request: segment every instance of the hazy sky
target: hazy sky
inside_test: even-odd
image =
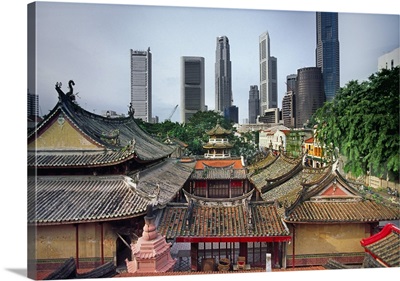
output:
[[[216,36],[226,35],[229,39],[231,51],[233,102],[239,109],[239,122],[248,117],[248,98],[250,85],[259,85],[258,39],[261,33],[269,31],[271,55],[277,57],[278,67],[278,103],[280,107],[286,88],[286,76],[297,72],[297,69],[315,65],[316,30],[315,11],[288,11],[223,8],[204,8],[147,6],[120,4],[97,4],[38,2],[36,17],[37,54],[36,77],[37,85],[36,90],[29,82],[28,89],[39,95],[41,114],[45,114],[54,107],[57,101],[57,94],[54,88],[55,82],[62,82],[64,92],[68,91],[67,83],[71,79],[75,81],[74,91],[79,93],[77,101],[85,109],[99,114],[104,110],[113,110],[119,113],[127,113],[130,97],[130,49],[145,50],[150,47],[153,58],[153,115],[158,115],[161,122],[168,116],[180,99],[180,56],[201,56],[205,58],[206,106],[214,110],[215,89],[214,85]],[[376,71],[378,57],[399,46],[399,15],[360,14],[354,13],[339,13],[339,27],[341,86],[354,79],[363,80]],[[172,117],[172,121],[180,121],[179,108]]]

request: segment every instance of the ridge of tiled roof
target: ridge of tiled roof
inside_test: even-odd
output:
[[[161,206],[165,205],[170,201],[171,201],[176,194],[182,187],[190,176],[193,170],[195,163],[193,162],[182,162],[176,159],[167,159],[151,167],[132,175],[133,179],[137,181],[136,191],[145,194],[151,194],[155,196],[154,200],[156,200],[157,205]]]
[[[250,176],[260,170],[264,169],[270,165],[275,161],[276,161],[277,157],[276,157],[271,153],[269,152],[267,156],[256,162],[248,166],[248,171],[249,171],[248,175]]]
[[[330,175],[331,167],[329,166],[325,168],[314,168],[304,167],[300,170],[291,176],[283,179],[283,180],[278,182],[270,189],[262,194],[263,200],[268,201],[278,201],[286,207],[291,206],[299,200],[299,196],[303,196],[303,193],[307,190],[314,190],[315,187]],[[310,187],[305,190],[305,186]]]
[[[281,155],[274,160],[271,164],[263,168],[258,170],[252,174],[248,177],[249,179],[261,193],[265,193],[265,191],[269,189],[266,185],[273,184],[277,185],[280,182],[290,178],[294,176],[302,169],[301,159],[297,159],[296,161],[293,161],[287,157]]]

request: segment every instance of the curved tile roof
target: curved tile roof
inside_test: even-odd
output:
[[[177,237],[189,237],[193,238],[197,237],[208,238],[245,237],[263,237],[288,236],[289,232],[285,224],[278,215],[274,205],[265,203],[258,204],[249,203],[247,207],[246,204],[239,204],[230,206],[193,204],[191,208],[189,205],[181,206],[167,206],[164,210],[158,229],[161,234],[166,236],[167,239],[173,239]],[[250,212],[252,215],[252,227],[248,225]]]
[[[109,118],[94,114],[85,110],[75,103],[58,89],[59,95],[59,101],[52,111],[48,114],[47,118],[40,123],[35,130],[28,135],[28,142],[30,142],[38,136],[62,114],[78,131],[92,142],[105,149],[101,151],[94,151],[91,153],[83,153],[80,151],[75,151],[75,155],[71,150],[66,154],[65,161],[71,165],[85,165],[85,163],[92,163],[90,165],[103,165],[116,162],[130,158],[135,157],[139,160],[145,161],[161,159],[168,156],[173,152],[173,148],[156,140],[139,127],[132,116],[121,118]],[[36,159],[36,151],[29,152],[28,166],[33,166],[37,164],[41,166],[59,166],[63,164],[60,158],[60,151],[45,150],[40,152],[41,159]]]
[[[400,229],[393,225],[389,223],[378,233],[370,237],[361,240],[361,244],[365,249],[366,253],[371,253],[371,255],[389,267],[400,267]]]
[[[228,135],[232,133],[232,131],[230,130],[228,130],[222,127],[219,122],[218,122],[215,127],[214,127],[208,131],[206,131],[206,135],[207,134],[211,136],[217,136]]]
[[[133,178],[138,180],[136,190],[141,193],[146,194],[154,195],[158,205],[165,205],[170,201],[182,187],[190,176],[194,168],[195,162],[181,162],[180,160],[172,159],[168,159],[164,161],[136,174]]]
[[[351,201],[343,201],[337,202],[333,201],[329,202],[325,202],[307,201],[300,204],[288,215],[285,221],[290,222],[311,222],[326,223],[349,222],[376,222],[384,220],[397,220],[400,218],[400,214],[396,208],[392,208],[372,201],[366,200],[360,201],[355,200]]]
[[[150,199],[140,195],[136,192],[131,178],[124,176],[46,176],[42,177],[28,177],[28,224],[62,224],[123,219],[139,216],[145,212]]]
[[[201,180],[210,179],[208,180],[217,179],[247,179],[247,172],[245,168],[242,164],[241,159],[233,159],[203,159],[197,160],[195,168],[190,178],[193,180]]]

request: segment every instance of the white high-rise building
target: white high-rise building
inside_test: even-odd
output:
[[[385,69],[392,69],[395,67],[400,65],[399,59],[400,57],[400,49],[399,47],[379,57],[378,58],[378,70]]]
[[[132,106],[134,110],[134,114],[135,118],[141,119],[146,122],[152,122],[152,55],[149,47],[147,51],[131,50],[130,54],[131,62],[131,100]]]
[[[199,111],[206,111],[205,102],[205,61],[203,57],[183,56],[181,60],[181,122],[184,123],[188,122],[189,118]]]
[[[260,114],[263,115],[266,110],[272,108],[277,108],[278,106],[277,74],[277,58],[270,55],[270,40],[268,32],[263,32],[259,37],[259,53],[260,75]]]

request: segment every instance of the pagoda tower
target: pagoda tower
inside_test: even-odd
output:
[[[210,130],[206,132],[209,136],[209,142],[202,147],[208,151],[204,156],[206,158],[231,158],[231,151],[230,151],[233,146],[229,141],[227,136],[233,132],[222,127],[218,121],[215,127]]]
[[[143,228],[143,235],[138,240],[136,244],[131,244],[132,254],[132,261],[126,260],[127,268],[127,272],[132,273],[167,272],[173,270],[176,260],[172,258],[170,251],[171,243],[167,243],[165,238],[157,232],[155,224],[155,217],[153,214],[151,205],[149,205],[147,209],[147,213],[145,217],[145,224]]]

